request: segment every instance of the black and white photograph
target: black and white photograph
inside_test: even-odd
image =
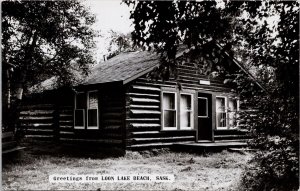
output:
[[[300,0],[293,1],[167,0],[146,1],[102,0],[2,0],[1,5],[1,129],[1,190],[150,190],[183,191],[187,190],[204,191],[299,191],[299,25]]]

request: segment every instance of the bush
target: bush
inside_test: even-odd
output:
[[[298,169],[299,163],[298,151],[294,150],[290,145],[289,140],[281,145],[281,149],[277,149],[273,150],[260,152],[256,154],[254,158],[251,160],[242,177],[241,186],[240,190],[266,191],[270,190],[277,191],[287,191],[298,190],[299,186],[299,173]]]
[[[243,115],[250,120],[245,123],[251,131],[254,140],[250,142],[250,146],[259,150],[249,164],[242,178],[241,185],[241,190],[248,190],[263,191],[267,190],[280,191],[285,191],[298,190],[299,186],[299,147],[298,116],[298,112],[294,104],[296,104],[294,100],[285,99],[285,100],[279,97],[266,96],[258,99],[252,99],[253,103],[255,102],[257,106],[255,112],[245,112]]]

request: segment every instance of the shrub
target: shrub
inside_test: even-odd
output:
[[[242,178],[241,187],[242,190],[249,190],[262,191],[266,190],[281,191],[285,191],[298,190],[299,186],[299,146],[298,119],[296,101],[280,98],[277,94],[277,97],[268,96],[250,99],[252,102],[256,104],[255,110],[249,111],[244,113],[246,120],[245,124],[251,131],[254,140],[250,142],[250,147],[258,149],[258,151],[250,162]]]
[[[258,152],[255,156],[250,162],[243,175],[241,185],[241,190],[249,190],[262,191],[266,190],[281,191],[287,191],[298,190],[299,186],[299,176],[298,165],[299,167],[298,158],[298,151],[294,150],[295,147],[291,147],[291,142],[286,140],[280,145],[281,149],[272,149],[269,151],[262,151]]]

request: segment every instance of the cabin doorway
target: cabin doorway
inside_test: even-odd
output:
[[[201,93],[199,91],[198,96],[198,141],[204,140],[208,140],[210,141],[213,139],[212,116],[212,96],[211,94]]]

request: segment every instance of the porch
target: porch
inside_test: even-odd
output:
[[[226,149],[246,148],[247,146],[247,141],[245,140],[225,140],[215,141],[215,142],[203,140],[203,141],[194,142],[186,143],[174,143],[172,147],[175,150],[180,151],[203,152],[209,152],[220,151]]]

